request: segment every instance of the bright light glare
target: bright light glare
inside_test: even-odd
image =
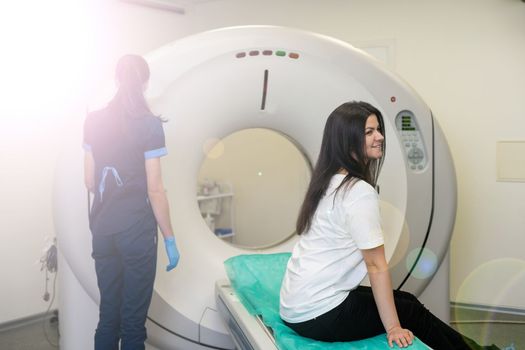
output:
[[[4,99],[0,105],[1,118],[21,116],[26,117],[36,117],[46,115],[56,115],[65,110],[77,99],[85,85],[87,74],[87,57],[92,44],[90,40],[89,13],[86,0],[55,0],[43,1],[36,0],[32,1],[6,1],[0,7],[2,58],[0,68],[1,77],[0,92]]]

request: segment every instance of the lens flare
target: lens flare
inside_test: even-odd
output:
[[[406,261],[406,266],[409,271],[418,257],[420,253],[419,259],[415,267],[412,272],[412,276],[418,279],[425,279],[430,277],[434,274],[438,267],[438,260],[436,254],[430,250],[426,248],[421,249],[417,248],[411,251],[407,256]]]
[[[408,249],[410,241],[410,231],[405,218],[405,213],[398,208],[393,204],[384,200],[380,200],[380,209],[383,220],[382,227],[383,227],[385,243],[385,253],[388,263],[391,268],[402,262]]]
[[[514,258],[502,258],[492,260],[477,267],[466,277],[458,289],[457,295],[451,298],[459,303],[485,306],[489,309],[497,310],[503,308],[514,309],[518,310],[523,308],[523,292],[525,289],[525,260]],[[498,331],[492,323],[484,323],[480,336],[480,342],[487,343],[497,335]],[[463,309],[457,307],[454,318],[458,320],[462,320],[466,319]],[[494,319],[493,312],[488,312],[483,319],[490,320]],[[465,329],[469,325],[459,323],[458,327],[460,331]]]
[[[32,1],[30,6],[25,2],[10,1],[0,6],[0,28],[3,50],[3,56],[0,71],[2,78],[0,94],[5,97],[0,107],[2,111],[1,115],[15,118],[20,116],[38,118],[56,116],[78,101],[81,90],[85,88],[85,80],[87,76],[87,59],[91,42],[89,36],[89,18],[86,0],[79,1],[58,0],[50,2]]]

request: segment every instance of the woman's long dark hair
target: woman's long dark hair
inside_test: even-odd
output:
[[[110,103],[111,107],[115,108],[118,113],[123,119],[130,118],[137,118],[149,116],[154,116],[144,96],[144,89],[149,80],[150,74],[149,66],[144,58],[138,55],[124,55],[119,60],[116,67],[115,77],[119,85],[118,90]]]
[[[373,114],[377,117],[380,129],[384,136],[384,124],[382,115],[379,110],[368,103],[352,101],[342,104],[333,111],[328,118],[325,125],[319,157],[313,171],[312,176],[305,198],[301,207],[296,225],[296,232],[300,235],[310,228],[312,218],[320,201],[327,189],[333,175],[344,169],[348,173],[337,190],[338,191],[344,186],[351,185],[358,180],[363,180],[375,187],[384,158],[386,139],[382,142],[383,156],[376,160],[368,160],[365,151],[365,128],[368,117]]]

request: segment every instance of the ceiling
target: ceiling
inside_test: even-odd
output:
[[[187,8],[192,5],[196,5],[219,0],[120,0],[120,1],[154,8],[185,14]]]

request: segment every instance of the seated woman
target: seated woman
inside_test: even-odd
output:
[[[498,349],[495,345],[483,347],[459,333],[436,317],[419,302],[416,297],[406,292],[393,291],[384,251],[384,242],[379,209],[378,194],[375,189],[385,150],[385,139],[383,118],[379,110],[366,102],[349,102],[343,104],[333,111],[326,122],[320,153],[297,222],[296,232],[302,234],[289,260],[280,291],[280,314],[283,321],[301,336],[329,342],[358,340],[386,333],[389,346],[407,347],[416,336],[435,350],[468,349]],[[372,288],[359,285],[368,272]]]

